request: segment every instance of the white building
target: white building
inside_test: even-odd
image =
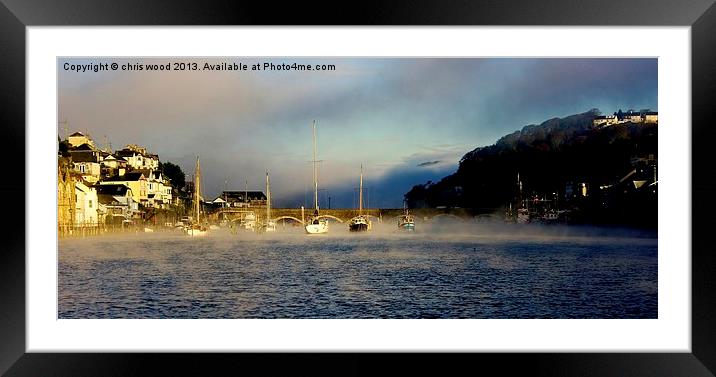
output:
[[[98,198],[96,189],[93,187],[89,187],[80,181],[76,181],[75,186],[76,201],[75,210],[75,223],[79,225],[90,226],[97,226],[98,220]]]
[[[106,224],[121,224],[131,220],[134,215],[139,213],[138,203],[133,200],[133,194],[131,188],[123,184],[106,184],[97,186],[97,194],[99,202],[99,211],[100,221]]]
[[[158,155],[148,153],[144,147],[140,147],[136,145],[130,144],[123,149],[115,152],[116,157],[120,157],[126,160],[128,165],[135,169],[142,169],[157,170],[159,167],[159,159]]]
[[[142,169],[134,172],[142,173],[147,179],[146,185],[147,189],[147,205],[157,208],[166,208],[172,201],[172,189],[168,179],[158,170]]]
[[[135,202],[145,204],[148,200],[147,178],[140,172],[136,172],[132,171],[121,176],[115,176],[100,182],[100,186],[105,185],[124,185],[130,188],[132,197]]]
[[[611,125],[620,123],[620,122],[616,115],[608,115],[604,116],[598,116],[594,118],[593,123],[594,126],[609,126]]]

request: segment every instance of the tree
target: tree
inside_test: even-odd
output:
[[[169,162],[164,163],[160,163],[160,169],[165,176],[171,180],[171,183],[174,188],[181,189],[185,186],[185,174],[179,166]]]

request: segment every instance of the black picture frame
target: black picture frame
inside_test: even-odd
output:
[[[26,26],[97,25],[479,25],[579,25],[690,26],[692,41],[692,182],[692,251],[692,353],[492,353],[443,355],[437,363],[434,358],[402,354],[338,354],[106,354],[81,353],[73,354],[25,353],[25,231],[18,228],[25,225],[26,195],[25,176],[33,173],[14,160],[5,165],[0,191],[11,219],[11,235],[4,238],[4,247],[0,249],[0,372],[10,376],[73,375],[206,375],[226,368],[232,374],[247,372],[250,366],[263,368],[256,374],[275,374],[281,371],[297,374],[367,374],[375,371],[404,374],[414,370],[452,375],[466,368],[468,373],[494,371],[498,374],[557,375],[711,376],[716,370],[716,262],[710,240],[711,217],[716,211],[716,201],[711,199],[716,183],[710,147],[714,140],[714,97],[716,93],[716,7],[711,0],[688,1],[644,0],[593,0],[577,2],[570,0],[533,1],[523,0],[497,1],[412,1],[333,3],[293,1],[280,5],[273,2],[241,1],[142,1],[82,0],[62,1],[40,0],[0,0],[0,119],[5,135],[3,146],[6,156],[25,156],[26,137],[25,132],[25,59]]]

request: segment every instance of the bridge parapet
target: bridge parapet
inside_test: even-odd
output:
[[[475,210],[460,208],[423,208],[419,209],[411,209],[410,212],[418,221],[428,221],[436,217],[454,217],[464,219],[470,219],[477,213]],[[257,220],[261,221],[265,218],[266,212],[266,207],[250,207],[248,208],[222,208],[209,214],[209,218],[215,221],[226,219],[231,220],[235,220],[245,216],[248,212],[252,213],[256,216]],[[272,220],[293,219],[300,222],[313,215],[313,208],[308,208],[304,209],[303,214],[301,208],[272,208],[271,213]],[[404,213],[402,208],[395,208],[393,209],[364,209],[362,214],[377,218],[380,221],[391,221]],[[321,209],[320,214],[345,222],[358,215],[358,209]]]

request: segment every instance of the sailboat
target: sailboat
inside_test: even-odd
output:
[[[328,232],[328,220],[319,217],[318,192],[317,173],[316,162],[317,164],[316,155],[316,132],[315,119],[313,122],[313,169],[314,191],[314,213],[305,226],[305,229],[308,234],[324,234]]]
[[[266,212],[266,220],[262,227],[263,231],[268,232],[276,231],[276,224],[271,218],[271,198],[270,189],[269,174],[267,169],[266,174],[266,189],[267,193]]]
[[[353,232],[358,231],[366,231],[371,229],[371,221],[369,221],[367,217],[362,214],[362,206],[363,202],[362,198],[363,184],[363,168],[361,164],[360,182],[359,205],[359,214],[355,217],[350,220],[349,225],[349,230]]]
[[[398,220],[398,228],[401,230],[410,231],[414,231],[415,229],[415,224],[413,216],[410,214],[404,201],[404,213],[400,217]]]
[[[195,219],[193,223],[188,227],[187,227],[186,231],[189,236],[203,236],[207,234],[207,228],[201,225],[200,218],[201,201],[202,199],[201,192],[200,167],[199,158],[197,155],[196,169],[195,173],[194,196],[193,200],[194,202],[194,211]]]

